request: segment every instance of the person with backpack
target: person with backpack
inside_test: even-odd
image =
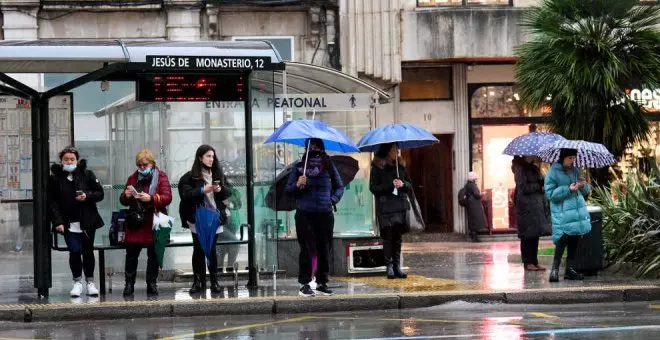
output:
[[[460,189],[458,195],[458,200],[460,205],[466,208],[466,212],[468,221],[468,228],[472,242],[478,242],[477,234],[479,230],[483,230],[488,228],[486,217],[481,200],[482,197],[479,189],[476,183],[478,176],[476,172],[470,172],[468,175],[468,180],[463,188]]]
[[[344,188],[339,172],[326,153],[323,141],[318,138],[307,139],[305,155],[294,167],[289,177],[285,191],[296,198],[296,211],[295,218],[297,238],[300,247],[299,262],[299,275],[298,280],[301,285],[299,295],[310,297],[316,295],[309,285],[312,280],[312,255],[317,254],[316,291],[323,295],[334,295],[328,287],[330,263],[334,225],[334,218],[333,209],[343,196]]]

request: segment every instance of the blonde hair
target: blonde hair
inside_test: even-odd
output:
[[[147,149],[142,149],[144,150],[139,151],[136,156],[135,159],[136,166],[139,166],[140,161],[144,159],[148,162],[152,163],[155,167],[156,164],[155,157],[151,150]]]

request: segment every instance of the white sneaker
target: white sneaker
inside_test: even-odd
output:
[[[99,291],[98,290],[95,286],[94,282],[88,282],[87,285],[87,295],[90,296],[97,296],[99,295]]]
[[[78,281],[73,284],[73,287],[70,293],[71,297],[80,297],[82,293],[83,289],[83,284],[80,282]]]

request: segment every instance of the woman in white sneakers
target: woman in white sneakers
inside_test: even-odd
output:
[[[104,223],[97,209],[97,203],[104,199],[103,189],[94,173],[86,168],[87,164],[85,160],[80,160],[78,151],[72,147],[68,147],[59,152],[60,163],[51,166],[51,175],[49,183],[49,207],[50,219],[54,231],[63,234],[69,251],[69,263],[74,283],[71,292],[71,297],[80,297],[84,289],[82,279],[83,271],[87,287],[86,291],[89,296],[98,296],[99,292],[95,286],[94,281],[95,260],[93,248],[96,229],[103,227]]]

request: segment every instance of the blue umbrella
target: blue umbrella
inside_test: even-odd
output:
[[[202,249],[208,261],[210,261],[211,251],[216,232],[221,222],[220,215],[216,209],[201,206],[196,209],[195,218],[195,225],[196,233]]]
[[[360,151],[344,133],[337,129],[321,121],[315,120],[294,120],[286,122],[279,128],[266,140],[264,144],[280,142],[305,147],[308,139],[313,138],[321,139],[324,143],[325,150],[347,153]]]
[[[417,126],[409,124],[391,124],[374,129],[368,132],[358,143],[358,148],[364,152],[376,152],[382,144],[396,143],[397,147],[400,149],[423,147],[438,142],[437,138],[427,131]]]
[[[556,142],[561,140],[565,140],[565,138],[557,134],[542,132],[532,132],[527,134],[519,136],[512,140],[503,152],[504,155],[515,156],[536,156],[541,148],[542,146]]]
[[[616,162],[614,155],[602,144],[576,140],[561,140],[554,143],[543,146],[537,155],[545,162],[552,163],[558,162],[560,158],[561,149],[572,149],[577,150],[577,156],[575,162],[575,167],[582,168],[602,168],[610,166]]]

